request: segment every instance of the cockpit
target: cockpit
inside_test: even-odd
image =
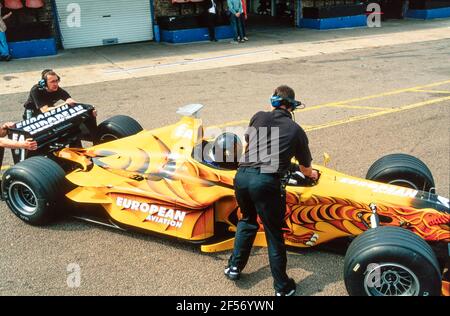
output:
[[[214,168],[229,170],[236,170],[240,159],[243,153],[243,146],[241,140],[235,133],[226,132],[219,135],[215,140],[211,141],[201,140],[203,141],[193,148],[192,157],[196,160]]]

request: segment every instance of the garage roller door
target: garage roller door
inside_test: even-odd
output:
[[[149,0],[80,0],[76,1],[70,0],[55,0],[56,6],[57,16],[63,47],[68,48],[89,47],[152,40],[153,38],[152,23],[152,19]],[[79,25],[73,24],[79,7]],[[74,4],[80,6],[74,8]]]

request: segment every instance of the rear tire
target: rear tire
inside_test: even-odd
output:
[[[66,188],[65,172],[57,163],[45,157],[39,156],[35,156],[19,163],[10,168],[4,173],[2,181],[2,191],[3,197],[11,211],[18,217],[24,221],[32,225],[43,225],[48,223],[54,218],[59,205],[59,201],[63,200]]]
[[[433,177],[428,167],[419,159],[413,156],[405,154],[391,154],[378,159],[369,169],[365,179],[391,184],[411,188],[417,190],[427,191],[434,190],[435,185]]]
[[[346,253],[344,264],[344,280],[349,295],[356,296],[389,296],[394,295],[417,296],[438,296],[441,292],[441,274],[438,261],[431,247],[421,238],[415,234],[405,229],[397,227],[382,226],[369,230],[358,236],[351,244]]]
[[[96,143],[103,143],[130,136],[140,132],[143,130],[142,126],[138,122],[132,118],[128,116],[122,115],[118,115],[110,118],[98,125],[97,134],[98,139]]]

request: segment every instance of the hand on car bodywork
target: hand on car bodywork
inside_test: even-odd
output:
[[[19,149],[36,150],[37,148],[37,142],[32,140],[33,139],[28,139],[24,141],[17,141],[6,138],[0,138],[0,147],[15,149]]]
[[[18,142],[20,143],[20,147],[24,149],[31,150],[33,151],[37,149],[37,142],[30,138],[28,139],[24,140],[26,141]]]
[[[314,180],[317,180],[319,176],[319,174],[317,170],[313,169],[310,176],[309,177]]]
[[[71,106],[75,105],[77,103],[74,99],[70,98],[66,99],[65,103]]]
[[[24,141],[19,141],[11,140],[6,138],[2,138],[1,140],[0,138],[0,147],[12,148],[13,149],[17,148],[31,150],[36,150],[37,148],[37,142],[31,139],[27,139]],[[11,128],[15,126],[15,123],[11,122],[8,122],[3,124],[0,128],[0,137],[3,137],[7,135],[7,129]]]
[[[317,180],[319,175],[317,170],[316,170],[311,167],[305,167],[302,165],[300,165],[300,171],[307,177],[311,178],[313,180]]]
[[[0,128],[0,137],[2,137],[6,136],[7,132],[8,127],[9,128],[11,128],[16,124],[12,122],[7,122],[3,124]]]

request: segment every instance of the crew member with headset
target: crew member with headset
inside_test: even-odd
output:
[[[240,274],[246,265],[259,227],[257,216],[262,220],[267,241],[270,266],[274,282],[275,296],[290,296],[296,293],[296,282],[286,274],[287,257],[282,228],[285,213],[286,199],[281,184],[281,179],[291,164],[291,159],[295,156],[300,165],[300,169],[304,175],[314,180],[318,180],[318,172],[311,167],[312,159],[306,133],[293,119],[292,111],[305,106],[300,102],[295,100],[295,90],[285,85],[276,88],[270,100],[273,110],[267,112],[261,111],[255,114],[250,121],[245,137],[247,143],[244,154],[240,161],[238,171],[235,177],[234,184],[235,194],[242,216],[237,225],[233,252],[224,271],[225,275],[232,280],[240,279]]]
[[[23,117],[24,120],[52,110],[60,106],[55,106],[55,103],[61,100],[66,104],[73,106],[78,103],[72,98],[68,92],[59,86],[61,79],[59,75],[51,69],[46,69],[42,71],[40,81],[32,87],[28,99],[24,105],[25,111]],[[90,137],[92,141],[96,141],[96,130],[97,124],[96,119],[97,113],[94,108],[93,114],[93,118],[86,121],[85,124],[89,131]]]
[[[73,105],[77,103],[70,95],[68,92],[59,86],[61,78],[51,69],[44,69],[41,74],[41,80],[35,85],[31,89],[28,99],[24,105],[25,108],[24,119],[28,119],[33,116],[49,111],[55,108],[54,106],[56,102],[63,100],[66,104]]]

